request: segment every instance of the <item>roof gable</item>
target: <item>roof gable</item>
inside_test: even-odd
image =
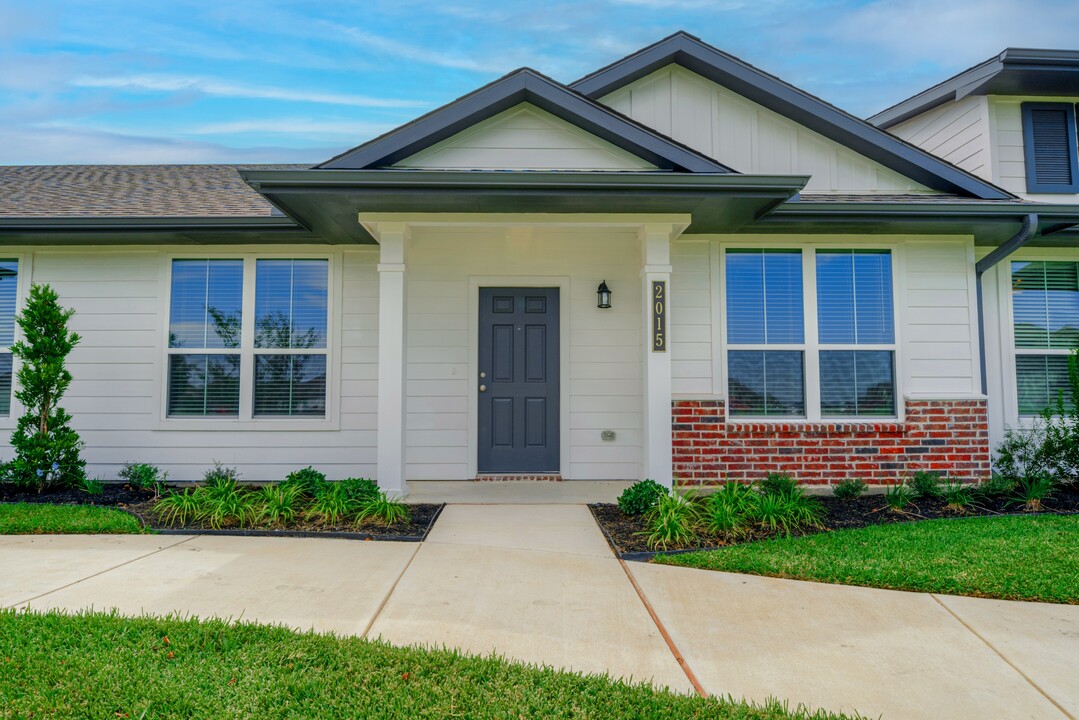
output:
[[[459,170],[575,170],[630,171],[657,170],[656,166],[551,114],[528,103],[523,103],[479,123],[394,164],[393,168]]]
[[[676,64],[860,154],[901,175],[938,191],[985,199],[1003,199],[1012,197],[1009,193],[893,136],[838,108],[707,44],[688,34],[680,32],[585,77],[570,85],[572,89],[593,98],[604,97],[627,85],[671,64]]]
[[[746,173],[809,175],[805,192],[915,194],[940,192],[912,180],[798,123],[676,64],[671,64],[631,83],[602,98],[601,102],[712,157],[719,158]]]
[[[683,172],[726,173],[734,171],[724,165],[612,111],[604,106],[528,68],[523,68],[501,78],[412,122],[317,166],[321,169],[373,169],[390,167],[490,118],[523,103],[528,103],[587,132],[663,170]]]

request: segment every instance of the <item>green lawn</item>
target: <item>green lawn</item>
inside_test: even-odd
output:
[[[0,504],[0,535],[25,534],[127,534],[144,532],[140,522],[133,516],[112,508],[78,505],[58,505],[27,503]]]
[[[757,706],[685,696],[611,680],[510,663],[499,659],[469,657],[450,651],[404,649],[362,639],[303,633],[260,625],[168,618],[125,619],[114,615],[74,615],[19,613],[0,610],[0,718],[46,717],[57,718],[479,718],[734,718],[742,720],[786,720],[790,718],[840,718],[844,716],[787,711],[777,702]]]
[[[884,525],[737,545],[717,550],[657,557],[656,562],[690,567],[834,583],[973,596],[1079,604],[1079,516],[1038,515],[967,518]]]

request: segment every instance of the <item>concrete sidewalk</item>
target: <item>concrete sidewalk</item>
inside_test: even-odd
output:
[[[617,561],[584,505],[450,505],[424,544],[304,539],[156,536],[0,536],[0,607],[117,609],[128,614],[176,612],[287,624],[292,627],[384,638],[398,644],[447,645],[478,653],[495,652],[519,660],[643,680],[691,693],[693,676],[708,693],[762,700],[771,695],[795,703],[889,718],[1073,718],[1079,717],[1079,606],[1003,602],[807,583]],[[687,671],[676,661],[676,652],[685,659]]]

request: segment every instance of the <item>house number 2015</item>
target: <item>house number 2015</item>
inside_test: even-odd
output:
[[[666,281],[652,281],[652,307],[653,311],[652,352],[665,352],[667,348],[666,341],[667,328],[666,315],[667,296],[666,291]]]

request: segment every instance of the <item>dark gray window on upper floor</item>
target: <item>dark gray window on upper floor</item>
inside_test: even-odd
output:
[[[1022,117],[1027,185],[1027,191],[1031,193],[1079,193],[1079,142],[1076,130],[1076,109],[1071,103],[1039,103],[1030,102],[1022,104]]]

